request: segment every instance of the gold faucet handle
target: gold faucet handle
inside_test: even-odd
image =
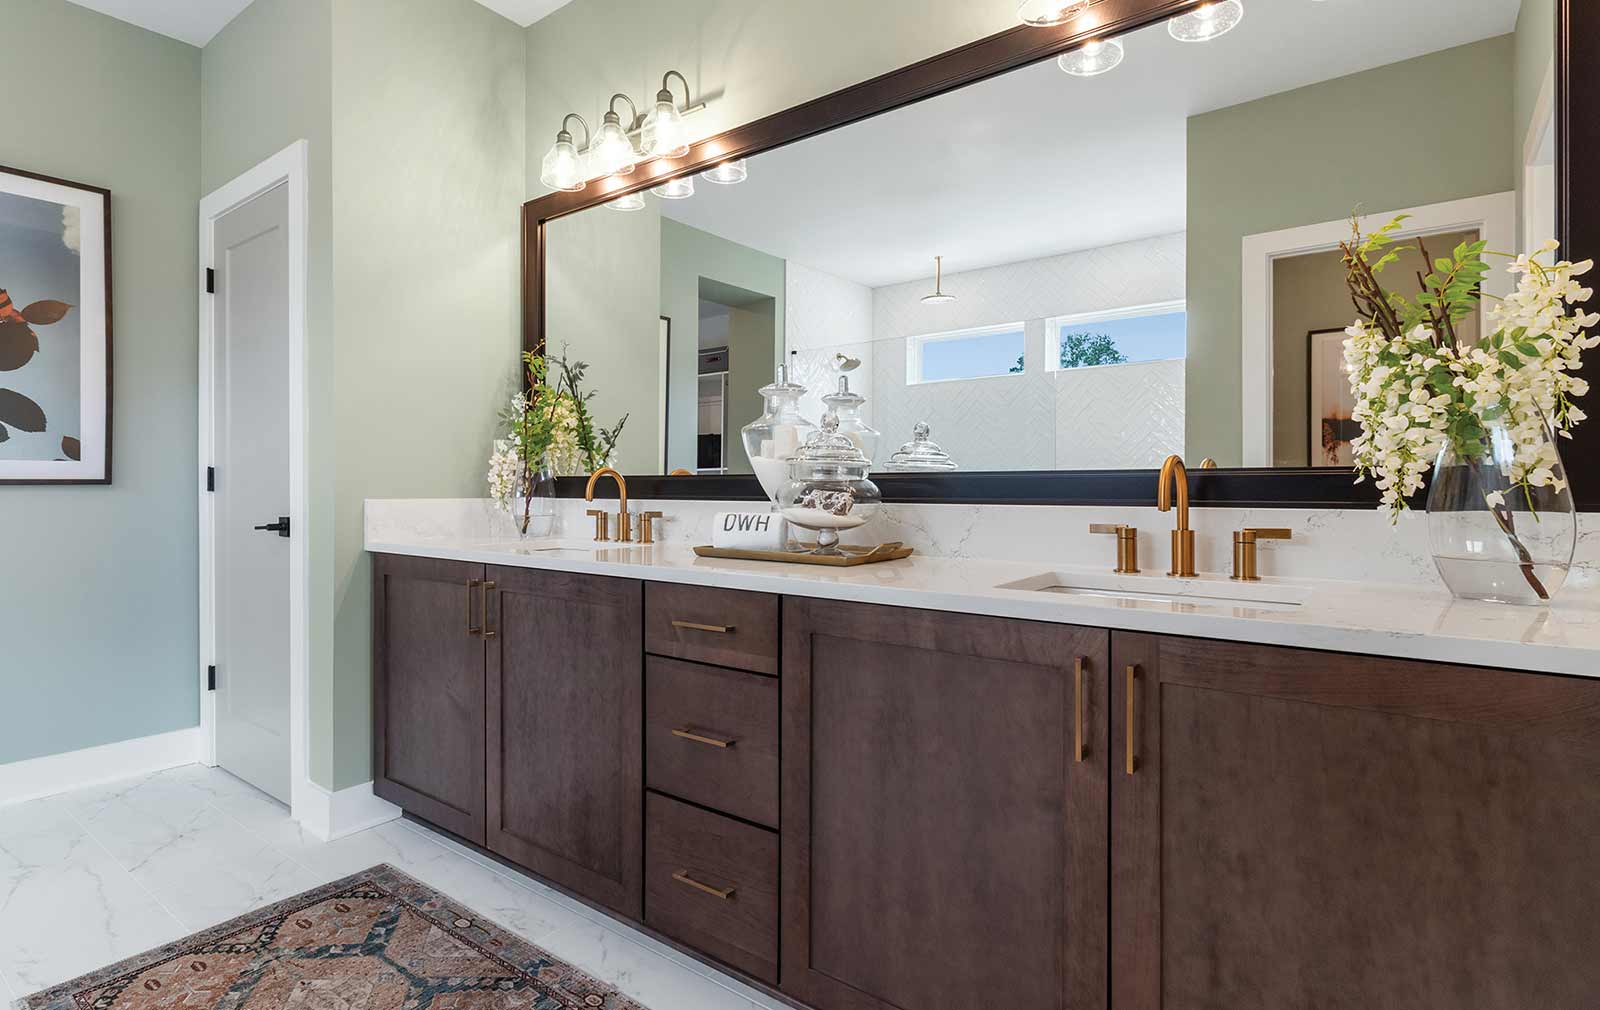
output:
[[[647,511],[640,514],[640,544],[654,544],[654,522],[664,520],[664,514],[659,511]]]
[[[611,538],[609,531],[609,513],[604,510],[587,510],[586,515],[594,518],[596,523],[594,541],[609,542]]]
[[[1138,561],[1137,528],[1123,524],[1090,524],[1089,531],[1093,534],[1115,535],[1117,539],[1117,563],[1113,571],[1118,574],[1135,574],[1139,572]]]
[[[1257,548],[1258,540],[1288,540],[1292,538],[1292,530],[1285,528],[1255,528],[1247,527],[1234,533],[1233,538],[1233,571],[1231,578],[1237,581],[1259,581]]]

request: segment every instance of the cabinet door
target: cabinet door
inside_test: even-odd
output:
[[[820,1010],[969,1010],[974,1007],[1094,1010],[1106,1007],[1108,635],[1105,631],[958,615],[789,598],[784,599],[781,989]]]
[[[496,566],[487,572],[492,587],[488,660],[488,848],[590,900],[635,919],[642,918],[642,708],[642,585],[638,581]]]
[[[1116,633],[1113,642],[1113,744],[1118,760],[1112,778],[1113,1005],[1120,1010],[1373,1010],[1589,1010],[1600,992],[1600,875],[1594,871],[1600,827],[1600,682],[1267,647]]]
[[[482,565],[433,559],[385,555],[374,558],[373,618],[374,792],[422,818],[480,845],[485,840],[484,729],[485,706]]]

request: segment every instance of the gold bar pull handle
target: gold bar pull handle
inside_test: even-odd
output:
[[[1084,738],[1084,657],[1077,657],[1074,664],[1074,745],[1075,763],[1084,762],[1086,753]]]
[[[682,630],[691,630],[719,634],[729,634],[735,632],[735,627],[730,625],[714,625],[678,620],[671,620],[671,627]]]
[[[1133,776],[1136,771],[1135,730],[1136,722],[1135,696],[1137,667],[1131,664],[1126,667],[1126,716],[1125,739],[1125,755],[1126,775]]]
[[[467,581],[467,603],[466,630],[469,635],[477,636],[483,634],[483,628],[474,624],[474,595],[481,585],[481,580],[472,579]]]
[[[482,596],[483,638],[495,638],[498,632],[491,628],[489,620],[491,594],[497,589],[495,581],[486,581],[481,584]]]
[[[699,881],[690,876],[688,870],[680,870],[672,874],[672,879],[684,885],[724,901],[729,900],[735,895],[735,888],[718,888]]]
[[[718,736],[705,731],[701,731],[688,727],[674,728],[671,732],[673,736],[690,741],[724,749],[734,748],[738,739]]]

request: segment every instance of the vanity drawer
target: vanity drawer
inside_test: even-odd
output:
[[[645,601],[645,651],[656,654],[738,668],[774,676],[778,674],[779,650],[779,599],[776,595],[661,583],[647,583]]]
[[[779,815],[779,682],[772,678],[660,657],[648,657],[646,665],[645,736],[646,786],[776,829]]]
[[[663,933],[772,985],[777,983],[778,929],[778,838],[775,833],[714,814],[654,793],[646,793],[645,924]]]

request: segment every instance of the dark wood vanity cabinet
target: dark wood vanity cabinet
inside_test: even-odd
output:
[[[487,845],[491,850],[576,893],[636,920],[642,914],[642,585],[638,581],[495,566],[487,571],[493,604],[487,642]]]
[[[791,598],[784,605],[781,990],[822,1010],[965,1010],[972,1007],[1087,1010],[1106,1007],[1108,633],[1101,630]]]
[[[373,627],[374,793],[480,846],[485,842],[485,653],[483,633],[484,566],[454,561],[387,555],[374,558]]]
[[[1373,1010],[1592,1010],[1600,997],[1600,681],[1189,639],[1113,634],[1112,917],[1112,1004],[1119,1010]]]
[[[814,1010],[960,1010],[982,1006],[1061,1010],[1596,1010],[1600,993],[1600,680],[1512,672],[404,557],[375,559],[375,791],[410,812]]]

